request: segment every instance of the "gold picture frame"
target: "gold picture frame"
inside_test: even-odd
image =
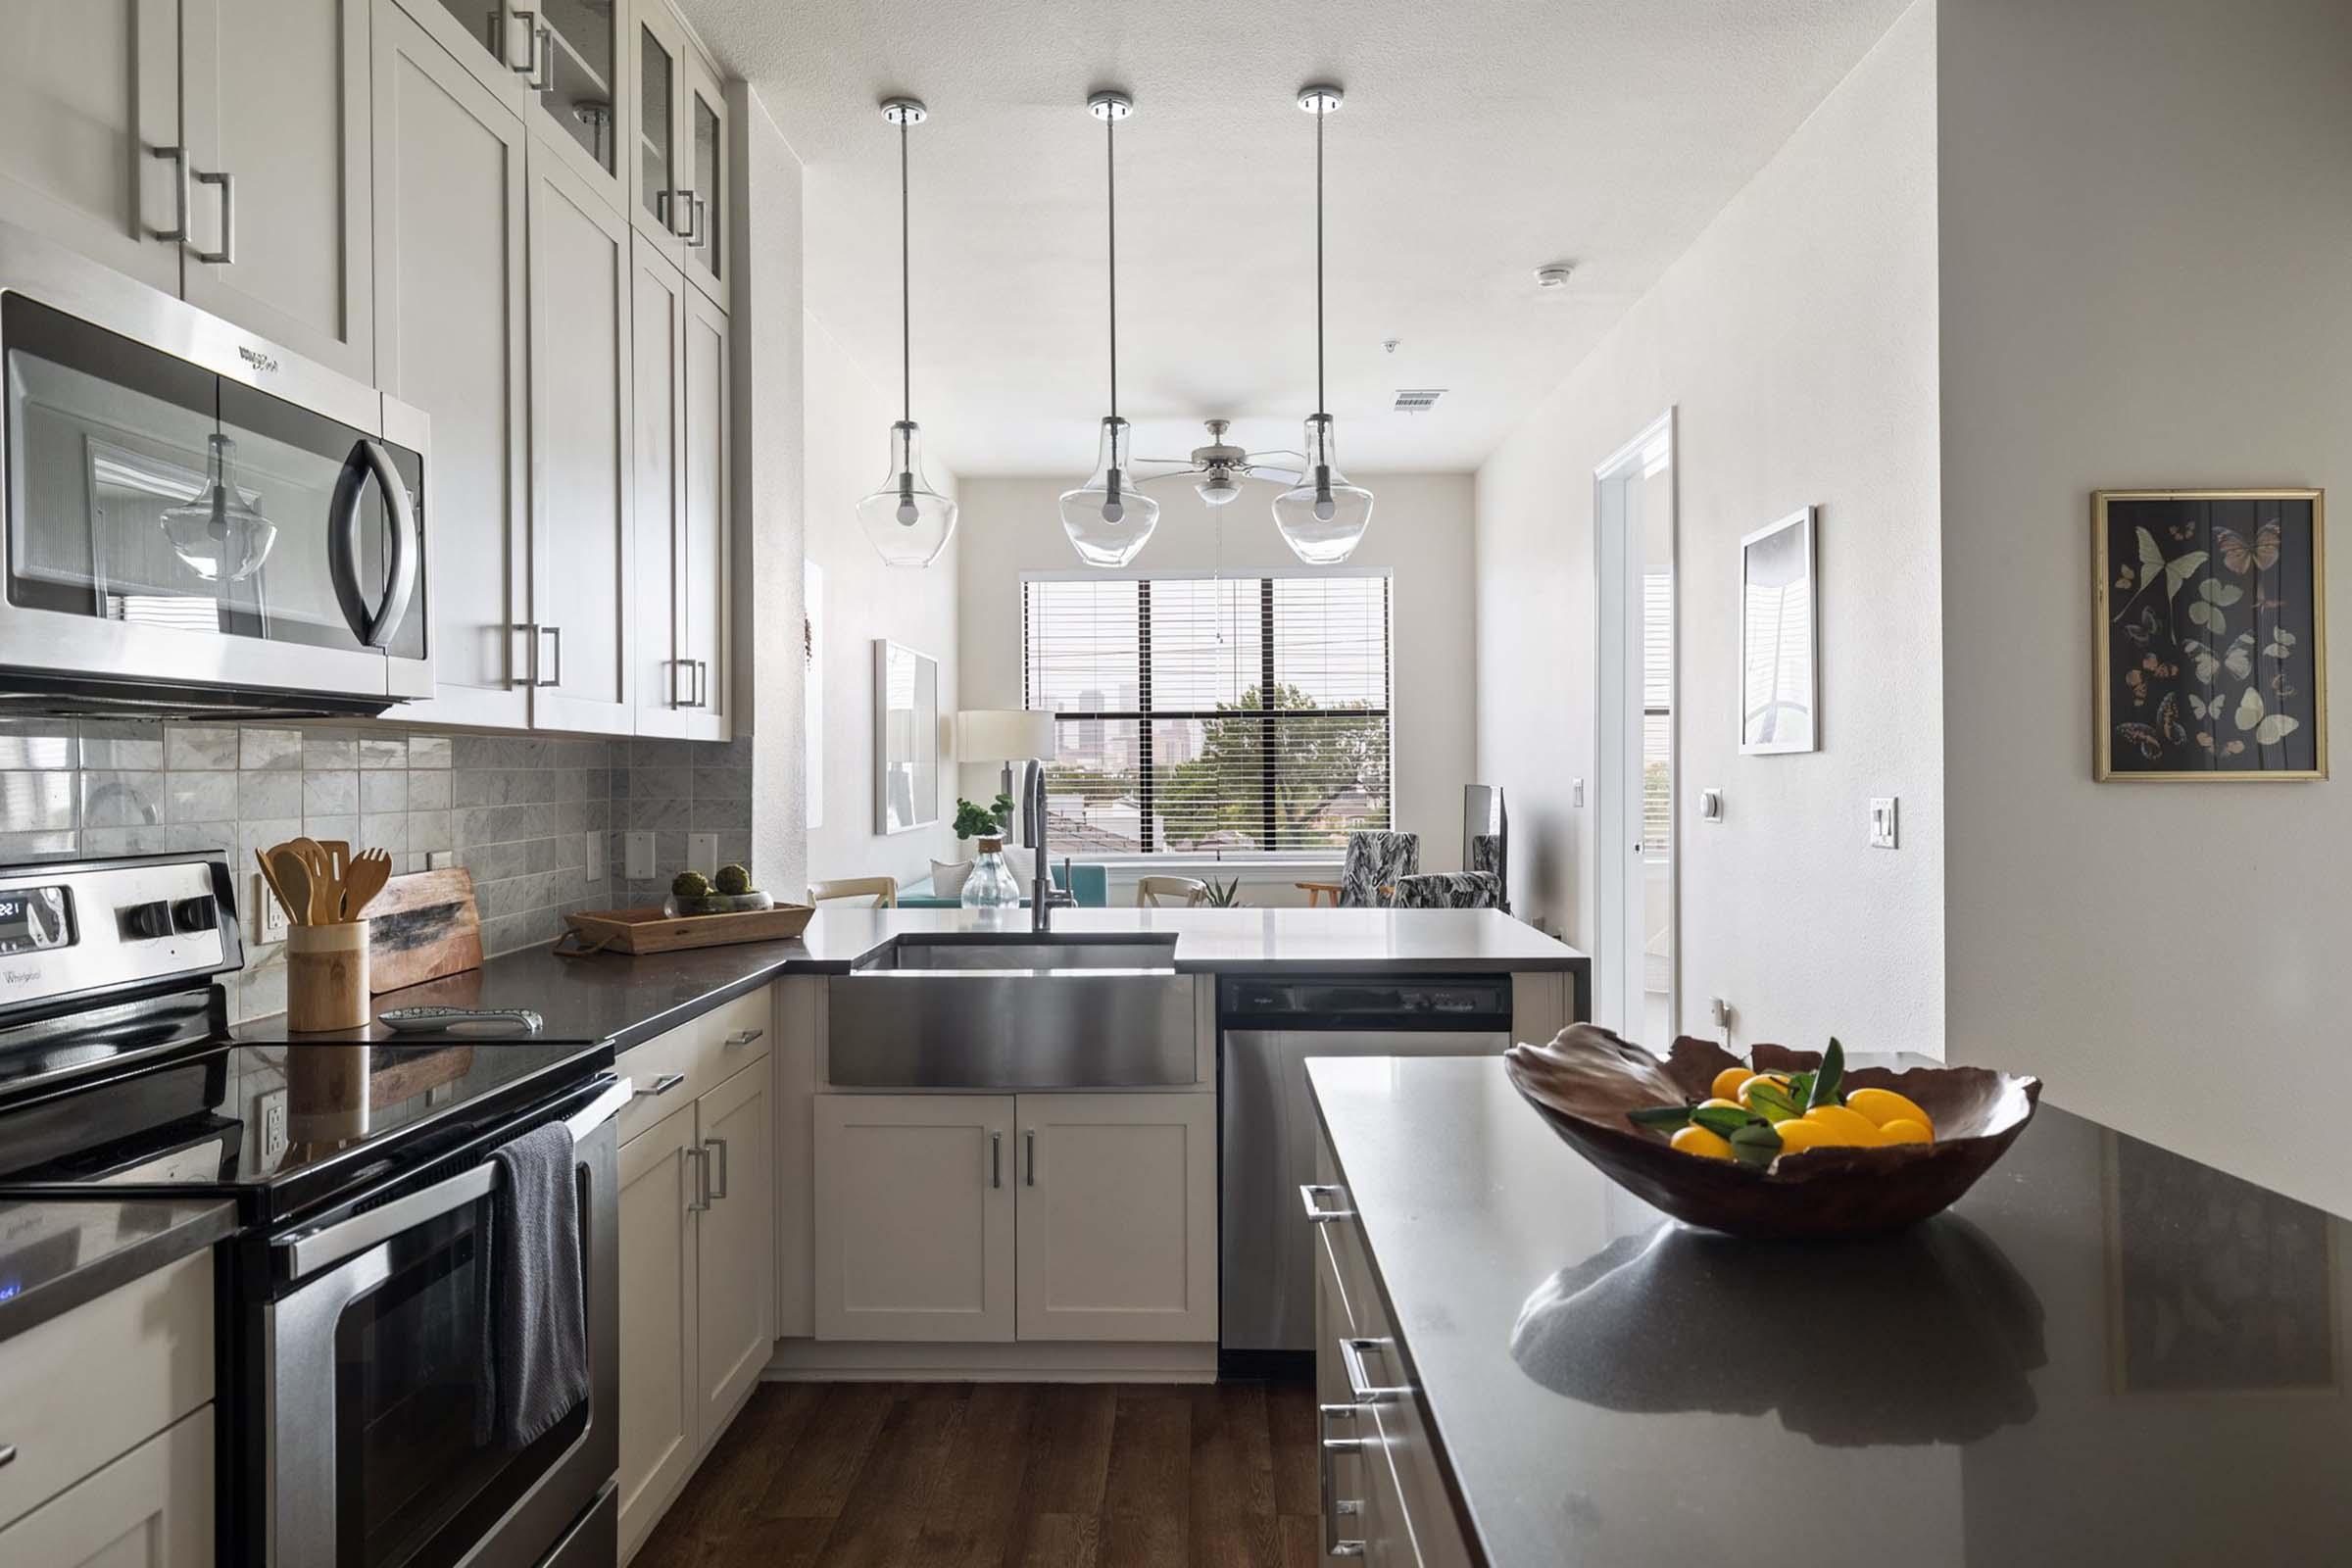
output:
[[[2099,782],[2311,782],[2328,778],[2324,491],[2314,487],[2270,488],[2100,490],[2091,495],[2094,696],[2093,771]],[[2296,569],[2285,574],[2309,587],[2308,647],[2277,632],[2278,620],[2299,618],[2303,607],[2263,597],[2264,573],[2290,557]],[[2280,548],[2292,532],[2274,532],[2277,517],[2236,527],[2213,522],[2214,514],[2252,518],[2265,503],[2309,511],[2308,560]],[[2151,573],[2149,531],[2131,518],[2161,517],[2168,507],[2182,519],[2153,545],[2162,579]],[[2114,549],[2117,530],[2128,523],[2137,543],[2133,553]],[[2207,701],[2198,684],[2212,690],[2213,711],[2193,714],[2180,705]],[[2274,749],[2299,765],[2263,766],[2260,753]],[[2246,682],[2225,718],[2221,687]],[[2140,656],[2118,677],[2118,644]],[[2258,635],[2263,611],[2279,612],[2269,634]],[[2118,718],[2119,690],[2137,716]],[[2203,766],[2165,766],[2187,758],[2212,759]],[[2308,719],[2309,741],[2287,744]],[[2288,713],[2281,739],[2266,739]]]

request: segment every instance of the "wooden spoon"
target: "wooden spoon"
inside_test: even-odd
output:
[[[388,852],[377,849],[365,852],[351,861],[348,881],[344,885],[344,900],[341,917],[345,920],[360,920],[367,905],[382,891],[391,876],[392,861]]]
[[[270,851],[270,863],[274,872],[273,883],[292,922],[307,924],[320,923],[316,917],[316,891],[309,866],[303,856],[289,843]]]
[[[271,893],[290,917],[293,906],[284,890],[280,885],[275,871],[266,852],[257,848],[254,853],[264,878]]]

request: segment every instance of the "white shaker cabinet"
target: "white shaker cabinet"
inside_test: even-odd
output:
[[[522,728],[530,721],[531,689],[524,683],[530,562],[526,434],[525,141],[522,122],[393,0],[376,0],[373,88],[377,346],[380,384],[387,393],[422,410],[431,420],[432,456],[426,503],[438,565],[429,588],[437,696],[403,712],[417,721]]]
[[[401,0],[404,5],[463,68],[527,124],[533,144],[566,166],[616,212],[622,206],[624,162],[620,154],[630,132],[634,99],[613,80],[628,6],[607,0]]]
[[[728,560],[732,546],[731,468],[732,456],[730,333],[727,316],[700,292],[685,295],[684,346],[683,510],[677,635],[678,659],[695,669],[696,699],[687,731],[689,739],[731,740],[734,720]]]
[[[214,1408],[207,1404],[91,1475],[0,1532],[0,1562],[31,1568],[211,1568],[215,1561]]]
[[[525,675],[532,687],[534,723],[543,728],[619,734],[634,732],[636,589],[631,531],[631,263],[628,224],[562,160],[549,156],[536,138],[529,148],[530,407],[532,523],[532,607]]]
[[[694,1227],[701,1190],[694,1107],[689,1102],[621,1148],[619,1161],[620,1330],[619,1504],[623,1554],[634,1549],[695,1468],[701,1447],[701,1405],[694,1347],[699,1311]]]
[[[369,48],[369,0],[181,0],[182,119],[189,165],[199,175],[190,215],[191,245],[182,252],[183,298],[363,381],[373,378]]]
[[[709,1203],[698,1215],[699,1389],[703,1431],[713,1436],[751,1391],[770,1357],[775,1337],[773,1266],[776,1193],[768,1063],[761,1060],[744,1068],[697,1102],[699,1138],[708,1166]]]
[[[814,1307],[816,1338],[823,1340],[976,1343],[1014,1339],[1014,1100],[1004,1096],[893,1095],[821,1095],[816,1098]]]
[[[731,674],[725,659],[729,615],[724,560],[729,545],[727,445],[729,374],[727,318],[640,232],[633,236],[635,542],[637,568],[637,733],[703,740],[731,738]]]

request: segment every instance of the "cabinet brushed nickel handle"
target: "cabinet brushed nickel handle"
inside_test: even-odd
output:
[[[562,646],[560,625],[533,623],[533,685],[541,687],[559,687],[562,683]],[[539,646],[543,638],[552,643],[554,673],[552,677],[541,677],[538,672],[540,666],[538,658]]]
[[[1393,1342],[1382,1338],[1343,1337],[1338,1343],[1342,1363],[1351,1397],[1356,1405],[1370,1405],[1392,1401],[1411,1392],[1410,1387],[1374,1385],[1365,1366],[1365,1352],[1387,1354]]]
[[[1002,1188],[1001,1171],[1001,1155],[1002,1136],[1001,1132],[991,1131],[989,1135],[990,1141],[990,1185],[993,1190]]]
[[[693,234],[695,226],[693,212],[694,192],[688,188],[673,188],[667,193],[666,212],[663,218],[664,226],[674,235],[690,245],[694,243]],[[685,217],[684,226],[680,226],[678,220],[682,211]]]
[[[171,161],[174,167],[173,178],[175,226],[169,230],[156,230],[155,237],[161,241],[184,243],[189,240],[190,178],[185,147],[175,145],[150,148],[151,157]]]
[[[1310,1223],[1325,1224],[1355,1218],[1355,1212],[1348,1207],[1322,1208],[1317,1200],[1320,1195],[1335,1195],[1344,1205],[1348,1197],[1345,1187],[1328,1184],[1302,1184],[1299,1189],[1306,1218]]]
[[[539,24],[537,11],[515,9],[511,14],[511,21],[523,24],[526,40],[526,60],[521,66],[514,66],[503,48],[500,52],[501,59],[509,68],[534,87],[542,85],[537,79],[541,70],[543,28]]]
[[[664,1095],[684,1082],[687,1076],[682,1072],[670,1072],[660,1075],[647,1087],[639,1087],[632,1090],[632,1098],[655,1098]]]
[[[681,1152],[696,1163],[697,1173],[686,1206],[688,1213],[707,1211],[710,1206],[710,1162],[707,1150],[697,1145],[688,1145]]]
[[[725,1036],[723,1046],[730,1048],[746,1046],[762,1038],[764,1034],[764,1028],[751,1028]]]
[[[706,1200],[719,1200],[728,1197],[729,1189],[728,1173],[730,1164],[727,1140],[719,1138],[705,1138],[702,1143],[706,1152],[705,1176]],[[717,1151],[715,1180],[710,1175],[711,1167],[708,1155],[710,1151]]]
[[[236,233],[234,196],[236,179],[232,172],[193,171],[192,177],[196,182],[217,186],[220,190],[220,246],[215,251],[198,250],[193,253],[195,260],[210,265],[226,266],[235,264]]]
[[[1025,1185],[1034,1188],[1037,1184],[1037,1135],[1035,1129],[1029,1129],[1024,1132],[1026,1160],[1026,1170]]]
[[[0,1468],[12,1463],[17,1457],[19,1451],[15,1445],[0,1445]]]
[[[1329,1436],[1329,1422],[1341,1418],[1353,1419],[1358,1413],[1356,1406],[1346,1404],[1318,1404],[1317,1451],[1320,1508],[1325,1554],[1332,1557],[1353,1557],[1365,1555],[1362,1541],[1341,1539],[1340,1519],[1360,1516],[1361,1504],[1359,1500],[1338,1498],[1334,1460],[1337,1454],[1361,1452],[1362,1443],[1358,1438],[1340,1439]]]

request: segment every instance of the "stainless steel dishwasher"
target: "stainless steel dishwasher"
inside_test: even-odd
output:
[[[1221,1125],[1221,1367],[1233,1375],[1297,1372],[1313,1349],[1314,1277],[1311,1232],[1298,1191],[1315,1180],[1316,1123],[1303,1069],[1308,1056],[1499,1054],[1510,1043],[1512,989],[1509,975],[1389,977],[1221,978],[1219,989]]]

